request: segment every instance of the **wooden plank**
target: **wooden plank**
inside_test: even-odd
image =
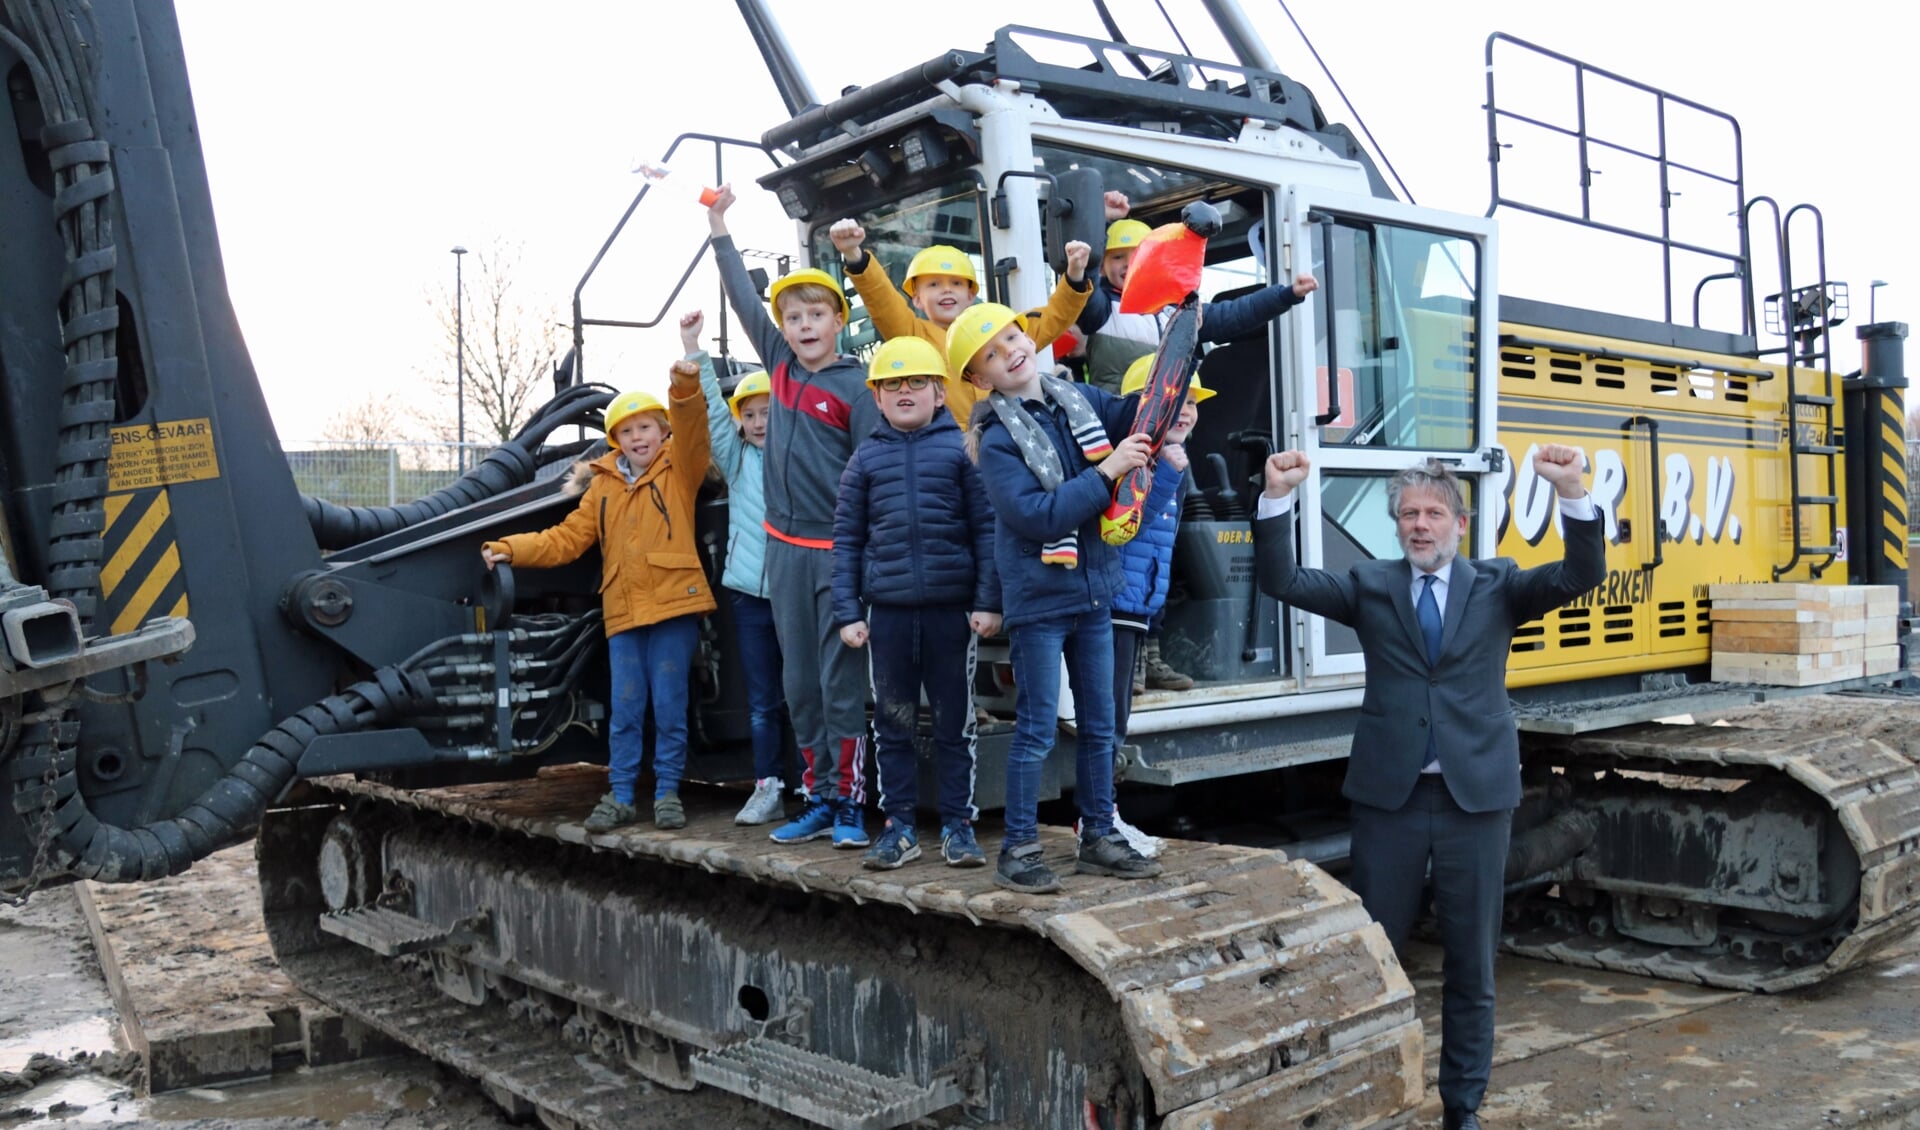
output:
[[[1818,602],[1827,606],[1865,602],[1862,587],[1803,583],[1748,583],[1721,583],[1708,585],[1708,600],[1717,603],[1722,600],[1786,600],[1800,602]]]
[[[1714,651],[1712,658],[1714,665],[1766,671],[1784,671],[1826,669],[1851,665],[1856,667],[1863,663],[1865,650],[1862,646],[1809,654],[1789,653],[1751,653]]]
[[[1753,601],[1728,601],[1714,604],[1710,609],[1710,622],[1717,624],[1726,621],[1781,622],[1815,623],[1830,619],[1831,613],[1826,607],[1810,605],[1801,607],[1789,602]]]
[[[1711,640],[1713,654],[1737,654],[1808,655],[1840,651],[1863,651],[1868,644],[1865,636],[1851,635],[1835,639],[1795,639],[1791,637],[1776,639],[1723,636],[1716,631]]]
[[[1865,633],[1865,622],[1857,620],[1838,623],[1831,621],[1751,621],[1732,620],[1714,624],[1713,635],[1717,637],[1775,640],[1786,642],[1796,642],[1804,640],[1830,640],[1835,638],[1863,637]]]
[[[128,1047],[143,1054],[146,1091],[154,1093],[267,1077],[298,1059],[313,1067],[394,1053],[394,1044],[296,990],[274,960],[261,914],[253,844],[247,843],[213,853],[184,874],[140,884],[74,884]]]
[[[1813,686],[1863,677],[1864,665],[1858,662],[1847,666],[1790,670],[1770,670],[1724,664],[1722,657],[1715,657],[1712,663],[1710,677],[1716,682],[1797,687]]]
[[[1864,651],[1864,674],[1869,675],[1891,674],[1900,669],[1900,649],[1897,645],[1869,647]]]

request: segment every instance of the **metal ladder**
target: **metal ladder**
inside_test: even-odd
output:
[[[1784,338],[1783,345],[1758,351],[1758,357],[1780,354],[1787,374],[1787,436],[1792,556],[1772,569],[1773,580],[1783,579],[1805,561],[1809,578],[1817,580],[1842,555],[1839,497],[1844,478],[1843,451],[1834,418],[1838,397],[1832,362],[1831,328],[1845,320],[1848,312],[1846,284],[1828,279],[1824,252],[1824,221],[1817,207],[1802,203],[1787,210],[1783,219],[1778,203],[1765,195],[1749,200],[1742,212],[1743,255],[1750,264],[1755,213],[1763,206],[1772,212],[1768,231],[1773,240],[1780,272],[1779,291],[1765,299],[1765,329]],[[1795,286],[1791,258],[1791,236],[1796,218],[1812,223],[1817,279],[1809,285]],[[1811,457],[1820,461],[1803,474],[1803,460]],[[1824,525],[1807,519],[1810,510],[1824,519]],[[1748,281],[1748,309],[1751,323],[1752,283]]]

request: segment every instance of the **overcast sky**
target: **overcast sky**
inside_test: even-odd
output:
[[[283,441],[317,437],[334,411],[379,389],[418,389],[424,373],[446,363],[427,300],[452,291],[454,247],[520,246],[523,297],[567,309],[576,282],[640,183],[630,169],[690,130],[753,139],[786,116],[734,6],[714,0],[673,5],[577,0],[511,5],[483,0],[342,0],[296,10],[244,0],[177,0],[231,291]],[[1911,318],[1917,245],[1904,160],[1913,109],[1911,52],[1895,4],[1837,0],[1818,5],[1638,0],[1576,5],[1523,0],[1460,0],[1452,4],[1292,0],[1293,11],[1420,204],[1479,215],[1488,203],[1483,55],[1487,34],[1502,30],[1731,113],[1743,126],[1747,192],[1818,204],[1826,217],[1829,275],[1852,283],[1855,325],[1866,321],[1869,279],[1882,278],[1881,318]],[[866,20],[854,6],[770,0],[820,94],[880,79],[951,47],[979,49],[1001,24],[1021,22],[1101,36],[1091,2],[1059,0],[895,7],[931,18]],[[1659,291],[1642,252],[1591,243],[1502,213],[1502,292],[1644,314]],[[705,232],[695,194],[712,176],[705,157],[677,165],[584,295],[589,317],[651,318]],[[605,331],[589,339],[590,377],[624,386],[660,384],[678,343],[666,322],[658,331]],[[1354,121],[1272,0],[1243,0],[1283,70],[1312,88],[1332,119]],[[793,251],[794,230],[767,195],[746,187],[738,227],[747,246]],[[1501,105],[1565,106],[1557,77],[1516,67],[1500,89]],[[1125,32],[1142,46],[1176,47],[1152,0],[1112,0]],[[1196,56],[1230,59],[1195,0],[1164,0]],[[1627,136],[1646,118],[1629,98],[1594,106]],[[714,286],[703,271],[674,310],[713,304]],[[1596,162],[1610,188],[1634,177],[1624,158]],[[1841,329],[1841,365],[1857,364],[1851,326]],[[1704,187],[1681,203],[1711,213]],[[1558,173],[1528,190],[1564,193]],[[1719,142],[1697,130],[1703,163]]]

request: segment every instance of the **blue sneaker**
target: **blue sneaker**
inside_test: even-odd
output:
[[[922,853],[913,829],[888,820],[878,840],[862,857],[862,866],[871,870],[889,870],[897,868],[920,857]]]
[[[827,836],[833,828],[835,807],[823,799],[811,798],[798,817],[772,831],[768,836],[773,842],[781,844],[796,844]]]
[[[943,830],[941,850],[944,861],[949,867],[966,868],[982,867],[987,862],[984,853],[977,843],[971,824],[965,821],[946,826]]]
[[[871,842],[864,824],[864,814],[860,806],[853,801],[844,799],[839,802],[833,818],[832,834],[833,846],[837,849],[856,849],[868,847]]]

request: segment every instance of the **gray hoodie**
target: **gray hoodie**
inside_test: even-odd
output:
[[[865,382],[866,368],[855,358],[840,355],[816,373],[803,368],[755,289],[731,236],[714,238],[712,245],[728,300],[771,378],[770,413],[765,451],[765,515],[769,533],[784,540],[831,550],[838,483],[860,437],[868,436],[883,418]]]

